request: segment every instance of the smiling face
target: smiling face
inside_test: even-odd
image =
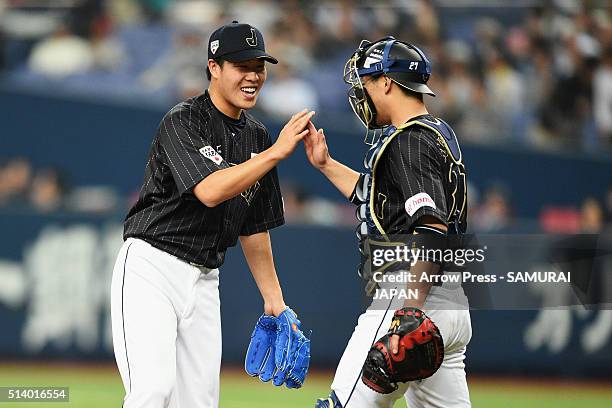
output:
[[[240,110],[252,109],[256,103],[257,97],[266,79],[267,74],[264,60],[260,59],[253,59],[249,60],[236,62],[225,61],[222,66],[218,64],[213,60],[209,60],[209,68],[211,72],[211,89],[221,99],[215,102],[223,106],[216,106],[223,111],[225,107],[230,112],[223,112],[230,116],[236,117],[235,112],[240,116]]]

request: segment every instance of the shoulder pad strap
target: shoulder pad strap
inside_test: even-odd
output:
[[[439,135],[446,146],[448,151],[454,160],[456,162],[460,163],[462,160],[462,154],[457,137],[454,131],[446,122],[441,119],[437,118],[433,120],[423,118],[410,122],[425,127],[434,131]]]

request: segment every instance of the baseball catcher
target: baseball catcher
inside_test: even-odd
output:
[[[370,146],[364,160],[364,170],[358,172],[333,159],[329,152],[324,131],[309,123],[309,133],[304,139],[307,158],[355,206],[358,223],[357,232],[362,260],[358,273],[366,282],[366,290],[372,296],[372,303],[360,317],[337,368],[329,397],[316,401],[316,408],[391,408],[402,396],[411,408],[447,407],[466,408],[471,407],[464,367],[465,349],[471,337],[471,323],[466,298],[460,285],[434,284],[429,279],[404,281],[400,279],[406,271],[414,276],[430,276],[451,272],[441,260],[424,258],[410,264],[399,262],[382,271],[373,269],[374,262],[364,263],[373,256],[373,245],[393,245],[398,238],[409,239],[410,247],[445,250],[451,236],[461,236],[467,229],[467,175],[456,133],[445,121],[429,113],[425,103],[425,95],[436,96],[428,84],[433,71],[429,59],[418,46],[389,37],[373,42],[363,41],[346,62],[344,72],[350,106],[366,129],[366,143]],[[374,271],[392,279],[374,280]],[[403,291],[418,294],[410,298],[398,296]]]

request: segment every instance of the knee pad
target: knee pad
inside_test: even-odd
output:
[[[315,405],[315,408],[343,408],[334,391],[332,391],[329,396],[328,398],[322,398],[318,399]]]

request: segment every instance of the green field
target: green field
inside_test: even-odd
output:
[[[70,407],[98,408],[121,407],[123,389],[120,379],[113,366],[100,366],[16,365],[0,365],[0,386],[24,386],[28,385],[49,386],[70,386],[70,403],[21,403],[17,404],[0,403],[0,408],[5,407],[31,408],[48,406],[53,408]],[[479,408],[612,408],[612,384],[596,384],[562,383],[540,380],[520,381],[497,380],[480,378],[470,380],[470,384],[473,406]],[[309,376],[307,383],[301,390],[280,389],[248,377],[238,370],[231,369],[223,371],[220,408],[274,408],[313,407],[316,398],[324,396],[328,393],[331,373],[319,372]],[[402,401],[395,407],[406,407]]]

